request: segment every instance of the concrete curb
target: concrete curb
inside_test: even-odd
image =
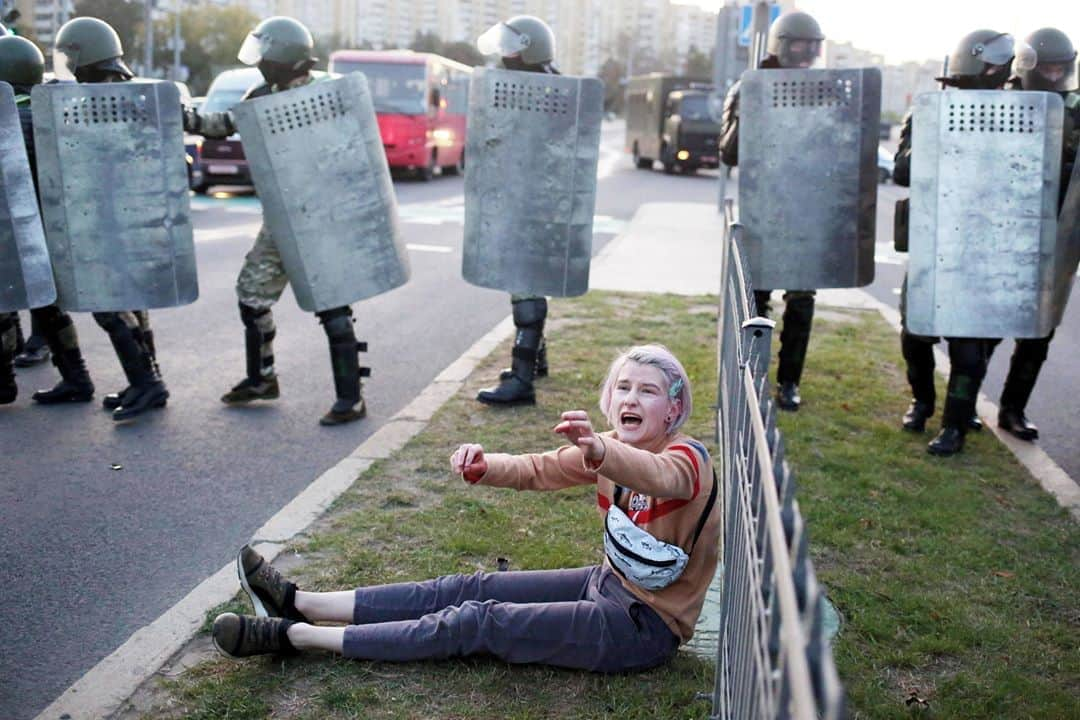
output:
[[[239,588],[234,562],[230,561],[153,622],[137,631],[120,647],[97,664],[37,716],[37,720],[89,720],[107,717],[115,713],[136,690],[190,640],[202,625],[207,611],[233,597]],[[514,332],[512,317],[507,316],[443,371],[412,401],[339,463],[322,474],[256,532],[251,542],[269,560],[276,558],[289,540],[305,530],[376,460],[386,458],[399,449],[426,426],[436,411],[459,390],[476,366]]]
[[[997,426],[998,406],[981,392],[977,401],[977,412],[984,422],[985,427],[1001,441],[1038,482],[1040,486],[1071,514],[1074,520],[1080,521],[1080,485],[1072,478],[1037,445],[1019,440]],[[860,289],[818,291],[818,304],[825,306],[878,311],[898,333],[901,328],[900,313]],[[950,365],[947,355],[939,346],[934,348],[937,372],[945,377],[949,375]]]

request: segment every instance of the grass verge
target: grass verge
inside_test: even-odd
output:
[[[896,336],[875,313],[821,314],[812,341],[802,412],[781,417],[820,576],[845,620],[835,653],[855,717],[1076,717],[1080,663],[1078,656],[1077,572],[1080,538],[1075,527],[989,434],[973,436],[963,456],[940,461],[924,454],[926,438],[904,435],[896,428],[906,400]],[[644,341],[663,341],[684,361],[696,391],[696,408],[687,430],[704,441],[712,440],[715,379],[714,299],[593,293],[582,298],[553,302],[549,330],[553,376],[538,382],[538,406],[498,411],[474,403],[476,389],[491,382],[510,353],[503,346],[478,368],[466,385],[401,452],[369,469],[312,530],[292,546],[306,560],[295,575],[305,588],[325,590],[494,568],[497,557],[508,557],[513,570],[575,566],[599,561],[601,554],[593,491],[588,488],[545,494],[467,487],[449,473],[447,457],[460,441],[477,441],[496,451],[519,452],[551,448],[559,443],[550,430],[562,409],[595,409],[598,385],[617,349]],[[682,652],[673,664],[644,674],[609,677],[543,668],[513,667],[485,659],[393,665],[340,660],[323,655],[234,663],[211,656],[172,678],[154,678],[141,703],[123,716],[165,718],[369,718],[375,719],[706,718],[710,708],[694,696],[712,688],[712,665]],[[239,599],[227,607],[243,611]]]

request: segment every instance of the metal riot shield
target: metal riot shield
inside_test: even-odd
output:
[[[48,305],[56,300],[56,292],[33,180],[13,90],[9,84],[0,81],[0,313]]]
[[[34,86],[32,99],[39,186],[43,218],[58,291],[58,303],[63,309],[78,311],[117,311],[178,306],[193,302],[198,296],[197,277],[179,94],[172,82],[130,82],[86,85],[67,83]]]
[[[472,284],[527,295],[576,296],[588,291],[601,123],[603,112],[603,82],[597,79],[479,68],[472,74],[469,103],[462,277]]]
[[[877,68],[859,69],[775,69],[747,71],[742,77],[739,117],[739,221],[744,227],[747,258],[755,288],[815,289],[865,286],[873,281],[877,190],[877,154],[881,96],[881,74]]]
[[[391,290],[409,280],[409,265],[397,218],[396,201],[368,85],[362,74],[352,74],[336,79],[313,82],[305,86],[243,102],[233,110],[264,213],[264,220],[279,250],[299,306],[307,311],[316,312],[338,307]]]
[[[1045,337],[1055,325],[1055,276],[1057,269],[1057,224],[1062,144],[1063,102],[1057,94],[1042,92],[949,90],[918,95],[913,112],[909,231],[909,256],[906,324],[914,334],[953,337]]]
[[[1058,218],[1055,263],[1053,310],[1053,323],[1054,327],[1060,324],[1070,296],[1080,260],[1080,161],[1074,164],[1060,213]]]

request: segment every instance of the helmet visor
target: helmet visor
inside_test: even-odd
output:
[[[64,49],[56,46],[53,53],[53,70],[56,80],[75,82],[75,70],[78,65],[78,51],[71,49]]]
[[[1016,45],[1012,36],[1006,33],[1002,33],[985,41],[977,43],[971,48],[971,54],[983,62],[990,65],[1002,65],[1007,63],[1014,57]]]
[[[508,25],[500,22],[495,24],[477,39],[476,46],[480,53],[484,55],[499,55],[503,57],[518,55],[530,45],[530,36],[515,30]]]
[[[795,68],[812,66],[821,54],[822,42],[816,39],[790,38],[783,39],[781,63],[784,67]]]
[[[270,38],[265,36],[260,36],[250,32],[245,39],[237,55],[238,60],[248,66],[255,66],[260,62],[271,44]]]

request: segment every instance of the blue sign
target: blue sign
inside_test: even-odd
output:
[[[741,8],[741,16],[738,37],[738,45],[748,47],[752,44],[753,18],[753,5],[743,5]],[[781,10],[780,6],[773,2],[769,7],[769,23],[770,25],[779,17]]]

